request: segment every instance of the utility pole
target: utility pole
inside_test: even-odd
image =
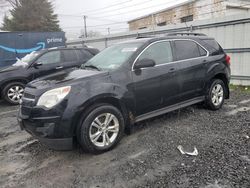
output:
[[[107,28],[108,34],[109,36],[110,34],[110,28]]]
[[[87,16],[85,14],[83,18],[84,18],[84,29],[85,33],[84,31],[85,37],[86,39],[88,37],[87,33],[87,29],[86,20]]]

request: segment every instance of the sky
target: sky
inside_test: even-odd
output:
[[[84,23],[83,16],[86,15],[87,30],[90,31],[100,32],[101,34],[105,35],[109,33],[111,34],[128,31],[128,26],[127,21],[136,18],[174,5],[188,0],[54,0],[54,9],[58,16],[60,23],[61,28],[65,31],[69,39],[79,38],[84,28]],[[0,19],[2,20],[4,14],[7,10],[0,9]]]

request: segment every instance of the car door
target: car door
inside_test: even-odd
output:
[[[179,69],[179,73],[181,76],[179,77],[180,85],[180,100],[183,101],[191,99],[197,97],[201,95],[204,87],[206,72],[206,65],[208,52],[201,46],[196,42],[192,40],[179,40],[179,39],[174,41],[174,48],[176,59],[179,65],[180,71]]]
[[[167,78],[171,74],[170,70],[172,66],[167,64],[172,61],[173,57],[172,55],[171,46],[169,41],[160,41],[153,43],[146,48],[139,56],[136,61],[139,61],[143,59],[151,59],[155,61],[156,65],[153,67],[143,68],[139,70],[132,70],[132,77],[134,84],[136,104],[136,114],[141,115],[160,108],[164,106],[164,99],[163,92],[165,92],[165,89],[162,89],[162,80]],[[167,87],[169,83],[169,87],[175,85],[171,89],[172,94],[178,91],[178,87],[170,81],[170,82],[165,81],[163,85]]]
[[[88,50],[81,49],[80,49],[76,50],[76,51],[79,61],[78,65],[81,66],[81,65],[86,63],[89,59],[91,59],[94,55],[87,51]]]
[[[56,51],[50,51],[45,53],[39,57],[38,58],[33,64],[31,68],[32,68],[33,75],[33,79],[50,74],[54,73],[63,69],[63,67],[61,61],[61,52],[58,50],[54,50]]]
[[[62,50],[63,59],[62,63],[63,61],[63,67],[66,68],[70,68],[78,66],[80,64],[79,61],[81,60],[79,60],[77,55],[74,49],[64,49],[66,50]]]

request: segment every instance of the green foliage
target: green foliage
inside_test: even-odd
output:
[[[7,31],[61,31],[57,17],[53,10],[53,6],[51,2],[47,0],[19,0],[19,3],[14,6],[12,10],[10,10],[11,16],[9,19],[6,15],[3,21],[3,25],[1,29]]]

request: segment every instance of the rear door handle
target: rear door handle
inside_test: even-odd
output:
[[[56,67],[57,71],[58,69],[62,69],[64,67],[62,66],[58,66]]]
[[[175,72],[176,69],[175,68],[171,68],[170,67],[169,72]]]

